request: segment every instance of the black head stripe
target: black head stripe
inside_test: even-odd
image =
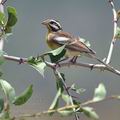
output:
[[[57,31],[62,30],[62,28],[59,22],[55,21],[56,20],[51,20],[49,24],[50,27],[52,31],[56,32]]]

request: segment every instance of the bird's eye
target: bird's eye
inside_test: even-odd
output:
[[[50,24],[54,24],[53,20],[52,22],[51,20]]]

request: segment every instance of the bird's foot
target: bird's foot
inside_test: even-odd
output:
[[[73,64],[75,64],[77,59],[77,56],[74,56],[72,59],[71,58],[69,62]]]

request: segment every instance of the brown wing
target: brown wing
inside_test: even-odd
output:
[[[84,43],[80,41],[80,39],[73,36],[69,33],[61,31],[53,33],[52,32],[50,40],[54,41],[55,43],[59,45],[63,45],[66,44],[66,48],[71,50],[74,51],[78,51],[82,53],[82,52],[86,53],[95,54],[95,52],[84,44]]]

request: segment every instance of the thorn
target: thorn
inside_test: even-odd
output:
[[[90,70],[94,70],[93,69],[95,65],[91,65]]]
[[[25,61],[21,58],[20,57],[19,64],[25,63],[23,62]]]

